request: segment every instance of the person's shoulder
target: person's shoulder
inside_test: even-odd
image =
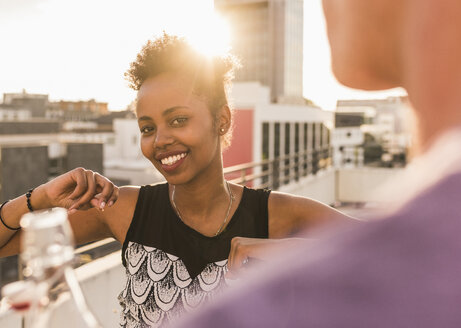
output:
[[[439,218],[443,217],[447,218],[455,216],[458,217],[460,205],[459,196],[461,192],[461,172],[445,176],[435,183],[419,191],[412,199],[408,201],[396,211],[389,216],[389,218],[397,217],[400,220],[416,221],[419,223],[433,221],[437,225],[441,223]]]
[[[459,200],[459,194],[461,191],[461,172],[457,172],[445,176],[436,183],[427,188],[419,193],[419,199],[425,201],[429,199],[445,199],[445,205],[452,205],[458,208]]]
[[[123,202],[130,199],[135,198],[137,199],[139,192],[142,187],[141,186],[137,186],[127,185],[119,188],[119,201],[121,201]]]
[[[166,188],[168,188],[168,183],[164,182],[161,182],[157,183],[139,186],[131,185],[127,185],[120,187],[120,194],[124,196],[125,197],[138,197],[140,192],[151,191],[162,190]]]
[[[237,195],[241,195],[242,200],[241,205],[250,208],[255,208],[253,209],[259,208],[259,210],[267,210],[268,203],[269,201],[269,197],[272,193],[270,189],[264,188],[255,188],[244,186],[240,186],[241,190]]]
[[[257,196],[266,196],[266,197],[273,192],[271,189],[265,188],[261,188],[244,186],[240,188],[242,188],[242,192],[252,195]]]
[[[322,203],[313,199],[306,197],[278,191],[271,191],[269,197],[269,206],[273,209],[281,208],[285,210],[290,209],[295,210],[295,209],[301,213],[303,213],[308,210],[312,209],[313,206],[325,206]]]
[[[167,188],[169,186],[168,182],[164,181],[160,181],[162,182],[151,183],[153,184],[144,185],[143,187],[148,188]]]

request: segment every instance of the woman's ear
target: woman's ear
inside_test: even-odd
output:
[[[231,116],[231,111],[228,105],[227,104],[222,106],[219,113],[218,122],[218,130],[220,135],[224,135],[228,132],[231,127],[231,121],[232,123]]]

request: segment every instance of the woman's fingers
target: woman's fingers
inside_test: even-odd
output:
[[[107,206],[109,207],[113,206],[113,205],[117,200],[119,196],[119,188],[117,186],[113,185],[113,191],[109,199],[108,198]]]
[[[237,273],[247,267],[249,262],[258,262],[270,259],[281,252],[281,251],[295,247],[300,241],[304,241],[304,239],[295,238],[291,238],[280,240],[256,238],[234,237],[231,242],[231,248],[228,259],[228,268],[229,272],[227,273],[226,278],[235,278]]]
[[[90,170],[85,170],[84,174],[86,179],[81,179],[81,182],[86,185],[86,189],[82,195],[77,199],[74,198],[76,201],[68,210],[77,209],[87,209],[91,207],[90,201],[91,201],[96,193],[96,188],[95,173]],[[77,180],[77,185],[75,189],[79,189],[79,183]]]
[[[100,191],[101,199],[101,200],[99,204],[99,208],[103,210],[106,205],[111,206],[112,206],[118,198],[118,187],[117,187],[109,180],[101,175],[97,173],[95,175],[95,179],[98,186],[102,188],[101,193]]]
[[[100,193],[95,195],[91,201],[90,201],[92,206],[102,210],[107,206],[108,207],[112,206],[118,198],[118,191],[119,193],[118,187],[113,184],[110,180],[99,174],[95,173],[96,190]]]
[[[118,198],[119,191],[117,187],[108,179],[96,172],[82,169],[83,170],[77,170],[77,172],[73,172],[73,177],[75,181],[75,189],[68,198],[74,202],[69,208],[69,213],[72,213],[79,209],[84,210],[94,207],[103,210],[107,206],[112,206]]]
[[[70,195],[67,197],[71,200],[79,199],[87,190],[87,176],[85,170],[82,168],[78,168],[73,170],[68,173],[69,174],[73,184],[75,185],[74,189]]]
[[[97,193],[99,194],[94,195],[92,199],[89,202],[88,207],[93,207],[103,211],[106,205],[106,202],[101,193]]]
[[[234,237],[231,242],[231,249],[228,260],[228,268],[230,272],[235,272],[239,270],[245,263],[244,263],[248,258],[251,255],[250,252],[251,247],[247,247],[247,243],[246,242],[248,238]]]
[[[107,206],[112,206],[118,198],[119,193],[118,188],[108,179],[98,173],[82,168],[77,168],[48,182],[45,190],[46,196],[50,203],[50,207],[57,206],[67,207],[70,214],[78,210],[85,210],[94,207],[102,210]]]

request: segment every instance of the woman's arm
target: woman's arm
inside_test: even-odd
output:
[[[294,232],[316,228],[324,224],[347,223],[355,224],[361,222],[327,205],[309,198],[273,191],[270,195],[268,203],[269,238],[283,238],[289,236]]]
[[[227,276],[229,279],[235,277],[237,272],[244,266],[247,259],[256,259],[267,261],[290,248],[296,248],[298,245],[307,243],[307,239],[297,238],[287,238],[295,232],[303,230],[307,230],[315,228],[325,224],[344,223],[357,224],[359,221],[336,210],[320,202],[305,197],[297,196],[279,192],[271,192],[268,203],[269,239],[236,237],[232,239],[231,245],[231,249],[228,260],[228,266],[229,272]]]
[[[63,207],[69,210],[71,224],[77,241],[79,243],[102,238],[111,235],[109,230],[101,214],[104,209],[112,206],[118,198],[118,188],[106,178],[92,171],[81,168],[77,168],[35,188],[30,197],[30,204],[34,210],[45,209],[55,207]],[[17,228],[22,215],[29,212],[26,195],[22,195],[6,203],[3,207],[0,214],[5,225],[0,222],[0,257],[17,254],[19,250],[19,240],[21,232],[7,228]],[[85,210],[94,208],[84,213],[77,210]]]
[[[236,273],[249,262],[249,265],[255,259],[264,261],[268,261],[288,250],[295,248],[301,244],[305,244],[307,239],[297,238],[271,239],[238,237],[234,237],[231,242],[231,248],[228,260],[228,267],[229,271],[226,277],[232,279],[237,277]]]

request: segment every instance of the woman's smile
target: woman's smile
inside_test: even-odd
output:
[[[170,156],[162,159],[161,162],[164,165],[172,165],[179,161],[179,160],[184,158],[187,154],[188,153],[180,153],[182,154]]]
[[[188,154],[187,152],[182,152],[178,153],[178,152],[173,153],[168,153],[162,154],[156,157],[160,159],[158,159],[161,164],[162,169],[166,172],[170,173],[177,169],[185,160],[185,159]]]

